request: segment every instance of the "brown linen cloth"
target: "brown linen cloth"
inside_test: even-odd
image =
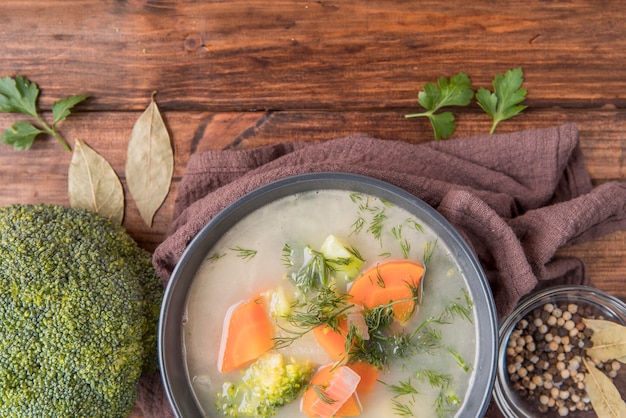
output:
[[[593,188],[579,148],[577,126],[569,124],[558,127],[505,134],[432,142],[418,145],[357,135],[324,142],[308,143],[285,143],[247,150],[210,151],[192,156],[180,185],[170,234],[155,251],[153,263],[166,283],[176,263],[192,238],[217,213],[238,198],[260,186],[291,175],[314,172],[347,172],[370,176],[398,186],[427,202],[449,220],[467,240],[481,262],[491,285],[500,319],[510,312],[521,297],[540,287],[563,283],[591,284],[581,260],[555,256],[557,249],[586,241],[626,227],[626,183],[612,182]],[[158,379],[156,375],[142,379],[138,403],[146,418],[167,417],[172,416]],[[488,416],[497,416],[497,411],[491,410]]]

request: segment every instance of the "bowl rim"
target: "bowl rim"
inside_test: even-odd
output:
[[[246,194],[227,206],[205,225],[190,242],[173,270],[165,290],[159,319],[158,334],[158,352],[160,373],[166,396],[176,417],[187,417],[204,416],[189,385],[183,355],[182,321],[184,317],[184,303],[174,304],[184,298],[198,268],[211,246],[240,219],[276,199],[307,191],[318,190],[346,190],[360,192],[388,200],[417,216],[428,217],[428,225],[439,238],[445,237],[445,243],[462,266],[468,285],[475,286],[472,296],[475,308],[477,332],[477,358],[481,363],[475,365],[473,378],[457,416],[484,416],[490,403],[497,368],[498,322],[494,298],[486,276],[478,259],[460,233],[440,214],[431,206],[402,188],[381,180],[358,174],[338,172],[318,172],[290,176],[264,185]],[[174,387],[172,382],[186,382],[186,388]]]
[[[585,285],[557,285],[534,292],[522,298],[511,313],[505,317],[500,326],[498,340],[498,362],[494,385],[494,400],[501,413],[507,418],[519,418],[524,416],[524,411],[520,411],[510,400],[506,390],[507,384],[502,381],[506,379],[506,346],[511,333],[518,322],[534,309],[545,303],[561,297],[590,298],[595,299],[587,303],[603,307],[605,311],[609,311],[621,319],[623,325],[626,325],[626,302],[600,289]]]

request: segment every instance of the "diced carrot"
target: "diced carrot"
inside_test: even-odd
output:
[[[357,387],[356,391],[362,402],[369,393],[370,393],[377,381],[379,372],[379,369],[372,365],[363,362],[358,361],[350,364],[348,366],[359,375],[361,379]]]
[[[346,344],[346,339],[348,331],[348,324],[346,319],[340,321],[337,331],[333,330],[330,326],[324,324],[318,326],[313,329],[313,333],[317,342],[329,355],[334,361],[341,361],[346,359],[346,352],[345,348]]]
[[[343,417],[347,417],[360,416],[362,409],[361,404],[358,396],[356,392],[345,401],[333,417],[338,418]]]
[[[371,268],[365,272],[354,281],[349,293],[352,297],[351,301],[368,309],[374,308],[378,306],[393,303],[394,317],[401,322],[406,322],[412,315],[415,309],[415,293],[424,274],[424,268],[420,263],[403,260],[401,261],[391,261],[383,263]]]
[[[360,380],[360,376],[349,367],[333,364],[321,367],[311,379],[310,386],[304,393],[301,403],[301,408],[302,412],[311,417],[339,417],[358,416],[361,412],[360,402],[356,393],[356,389]],[[320,398],[318,391],[322,391],[327,399]]]
[[[225,317],[220,346],[218,361],[218,368],[222,373],[237,369],[252,362],[273,347],[273,331],[271,321],[267,314],[266,308],[261,297],[257,297],[252,299],[240,301],[229,308]]]

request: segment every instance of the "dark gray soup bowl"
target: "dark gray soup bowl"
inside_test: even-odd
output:
[[[457,413],[457,417],[483,417],[490,402],[496,372],[498,331],[495,304],[486,278],[478,261],[466,243],[446,219],[430,206],[402,189],[384,182],[364,176],[344,173],[316,173],[299,175],[280,180],[253,191],[231,204],[210,221],[189,244],[173,272],[165,293],[159,322],[158,351],[162,379],[169,402],[176,416],[188,418],[205,416],[198,405],[190,385],[183,350],[183,319],[185,314],[188,291],[199,267],[206,256],[222,235],[248,214],[273,201],[287,196],[308,191],[333,189],[368,194],[388,201],[406,210],[434,231],[450,250],[463,270],[473,298],[477,319],[477,362],[474,366],[474,376],[462,405]]]

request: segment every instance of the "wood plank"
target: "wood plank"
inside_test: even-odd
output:
[[[3,58],[0,75],[24,74],[42,86],[44,108],[57,98],[83,92],[93,97],[83,108],[94,110],[138,110],[144,108],[152,91],[157,90],[163,109],[208,111],[370,109],[404,108],[414,105],[417,91],[425,83],[463,70],[468,73],[476,86],[489,86],[495,74],[520,64],[525,70],[528,102],[532,107],[596,108],[608,104],[621,108],[626,107],[626,57],[626,42],[622,24],[626,19],[626,8],[623,1],[572,0],[567,2],[508,1],[505,8],[492,2],[457,2],[421,1],[418,5],[402,0],[345,0],[341,2],[284,0],[220,1],[215,2],[134,0],[118,1],[4,0],[0,6],[3,23],[0,33],[0,51]]]

